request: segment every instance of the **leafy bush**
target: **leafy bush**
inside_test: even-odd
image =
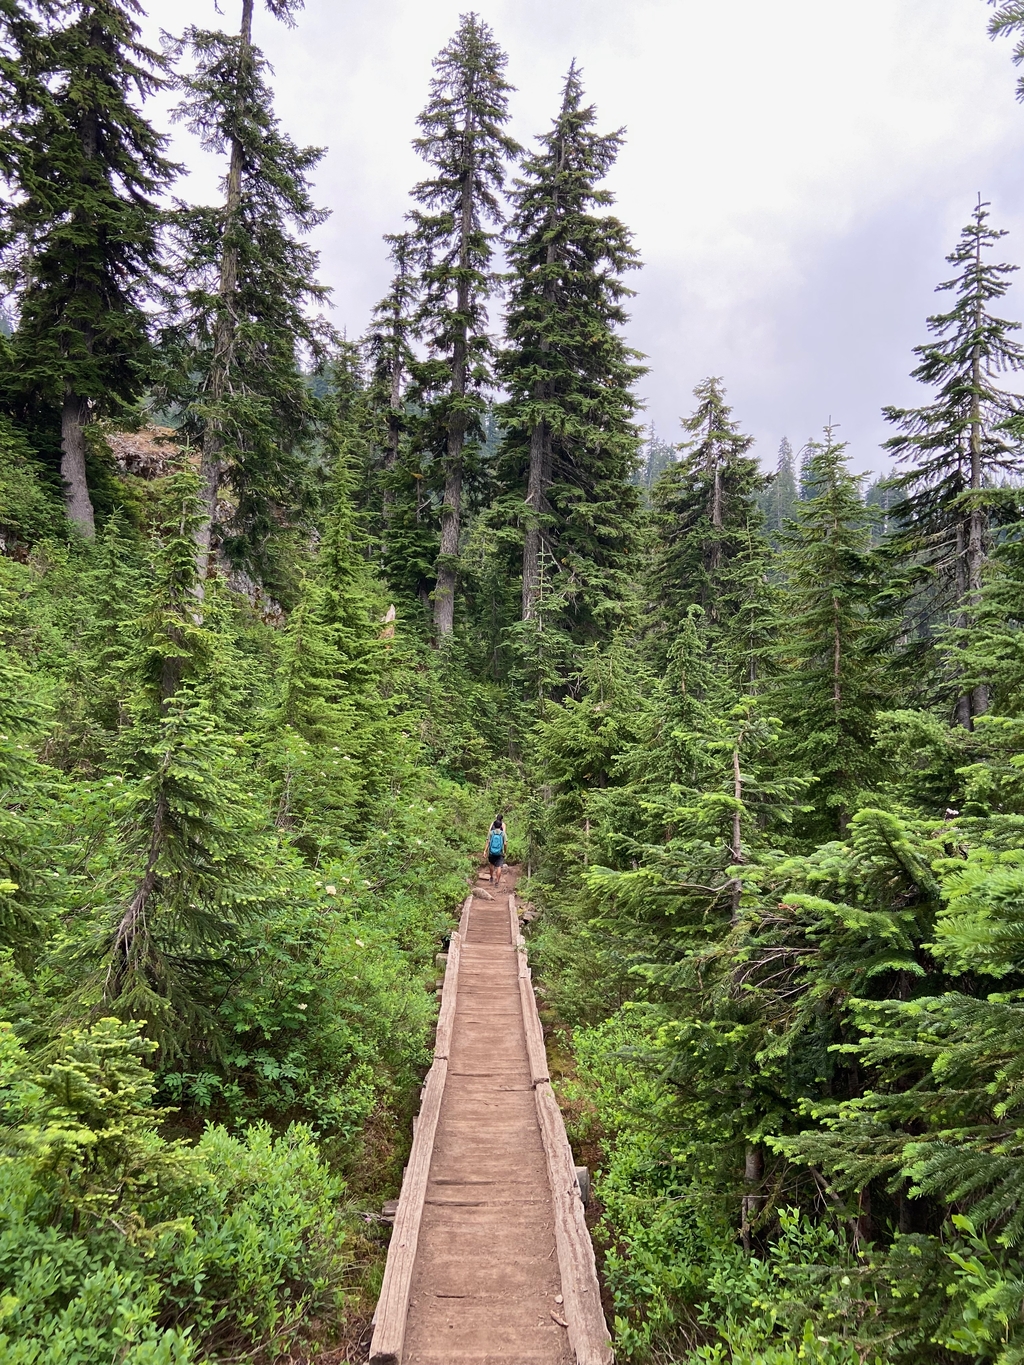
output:
[[[277,1138],[266,1125],[256,1125],[239,1137],[211,1127],[194,1147],[161,1136],[165,1112],[153,1107],[153,1080],[142,1061],[151,1049],[135,1028],[107,1018],[61,1036],[49,1061],[32,1061],[7,1025],[0,1028],[0,1111],[3,1117],[3,1155],[0,1161],[0,1361],[29,1365],[92,1365],[99,1359],[118,1359],[137,1365],[185,1365],[212,1350],[248,1351],[263,1345],[273,1357],[301,1338],[311,1314],[338,1307],[349,1262],[340,1180],[328,1173],[309,1129],[296,1124]]]

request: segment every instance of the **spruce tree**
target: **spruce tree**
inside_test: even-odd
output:
[[[196,530],[201,592],[214,540],[222,539],[230,561],[275,589],[282,570],[275,560],[276,543],[305,507],[308,462],[304,447],[318,431],[319,409],[302,368],[323,360],[332,332],[312,311],[328,293],[317,280],[318,255],[300,239],[327,217],[312,202],[309,180],[323,149],[298,147],[280,128],[267,79],[268,63],[252,42],[253,0],[243,0],[239,34],[189,28],[177,44],[178,53],[191,53],[195,70],[176,81],[184,97],[176,114],[210,151],[228,156],[223,205],[179,210],[174,223],[174,267],[178,291],[165,331],[167,397],[182,409],[181,433],[201,449],[201,520]],[[266,0],[272,14],[291,23],[296,0]],[[226,519],[218,509],[223,488],[230,488],[232,507]]]
[[[765,529],[774,540],[793,516],[798,497],[797,470],[792,446],[788,438],[784,437],[780,443],[776,470],[766,490],[758,500],[764,514]]]
[[[462,17],[457,33],[435,60],[428,104],[417,120],[422,133],[413,144],[433,172],[411,192],[421,206],[410,214],[412,242],[420,272],[421,302],[416,323],[430,350],[430,363],[420,368],[417,386],[438,434],[444,477],[440,511],[441,530],[433,608],[434,628],[441,640],[453,634],[464,482],[467,472],[467,442],[482,437],[480,422],[492,376],[493,344],[487,330],[487,304],[498,284],[492,265],[495,228],[502,222],[501,196],[507,160],[521,150],[506,130],[510,86],[503,75],[507,60],[488,26],[471,12]]]
[[[621,276],[640,264],[627,227],[606,209],[613,197],[601,184],[613,166],[622,142],[622,133],[600,134],[595,130],[596,108],[585,104],[580,74],[573,64],[564,85],[560,111],[536,153],[525,159],[515,190],[506,246],[511,270],[506,329],[508,344],[499,366],[510,395],[499,417],[506,432],[504,474],[521,493],[523,505],[522,620],[535,620],[541,607],[543,560],[559,576],[565,601],[563,619],[577,639],[606,638],[629,587],[629,561],[635,546],[634,516],[638,503],[634,481],[640,436],[633,419],[639,405],[632,388],[643,371],[618,331],[626,319],[622,301],[630,294]]]
[[[18,315],[13,345],[15,384],[31,403],[47,405],[60,414],[61,466],[68,517],[90,538],[96,527],[87,477],[87,428],[95,419],[120,413],[140,395],[151,376],[150,309],[158,267],[159,196],[176,172],[163,155],[164,141],[135,106],[162,86],[164,60],[141,43],[136,17],[141,11],[135,0],[60,0],[56,3],[0,8],[0,42],[5,50],[4,84],[12,63],[20,69],[13,93],[6,101],[13,115],[0,157],[15,192],[0,216],[0,237],[7,280],[16,291]]]
[[[691,605],[699,606],[707,617],[709,641],[715,643],[743,600],[741,584],[747,576],[743,561],[761,562],[765,552],[757,498],[768,482],[749,452],[753,438],[742,433],[731,415],[720,379],[711,377],[694,389],[699,406],[682,424],[687,435],[681,460],[667,470],[655,486],[652,503],[657,540],[651,574],[651,597],[658,605],[659,628],[664,631],[683,619]]]
[[[777,653],[781,671],[773,684],[772,701],[785,723],[786,749],[796,769],[817,779],[810,793],[825,831],[843,832],[857,794],[872,778],[871,735],[881,690],[879,668],[872,651],[878,635],[869,610],[873,587],[869,555],[870,539],[858,478],[847,469],[845,445],[836,442],[829,427],[824,442],[812,444],[806,469],[816,496],[798,504],[795,525],[788,537],[784,562],[787,584],[780,606]]]
[[[990,307],[1007,293],[1012,265],[990,263],[985,255],[1004,233],[988,226],[987,206],[980,200],[948,261],[958,273],[937,288],[956,296],[950,310],[927,319],[934,340],[915,349],[920,361],[912,376],[937,390],[933,400],[917,408],[886,407],[884,416],[900,430],[885,445],[907,469],[890,482],[899,499],[891,513],[898,527],[892,549],[927,575],[930,626],[952,617],[961,630],[968,626],[981,589],[983,568],[989,549],[990,535],[987,493],[1000,477],[1017,475],[1024,467],[1024,432],[1020,428],[1020,396],[997,385],[999,373],[1024,369],[1024,350],[1011,334],[1020,326],[993,315]],[[957,700],[957,720],[966,728],[987,705],[983,686]]]

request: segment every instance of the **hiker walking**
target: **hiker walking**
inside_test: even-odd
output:
[[[504,864],[506,845],[506,835],[502,817],[497,815],[488,833],[486,851],[489,867],[491,884],[495,883],[495,871],[497,871],[497,884],[500,885]]]

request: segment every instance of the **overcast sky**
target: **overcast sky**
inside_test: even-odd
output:
[[[648,420],[673,441],[695,384],[709,373],[723,376],[738,420],[755,435],[763,463],[772,465],[783,434],[799,445],[832,417],[860,469],[883,469],[881,405],[916,401],[908,375],[951,250],[979,192],[992,203],[993,224],[1009,229],[1003,258],[1024,265],[1024,108],[1016,104],[1009,43],[989,41],[984,0],[529,0],[480,0],[476,7],[509,55],[514,135],[524,144],[549,124],[570,59],[577,59],[603,129],[626,128],[627,142],[610,184],[644,258],[627,335],[651,367],[641,387]],[[258,12],[255,36],[274,64],[278,114],[296,140],[329,148],[317,176],[318,198],[333,214],[316,236],[337,325],[358,336],[390,276],[381,234],[400,228],[410,186],[424,173],[410,143],[430,79],[432,58],[452,34],[464,5],[443,0],[310,0],[293,31]],[[150,29],[218,24],[213,0],[149,0]],[[188,194],[210,199],[221,169],[178,134],[174,151],[193,170]],[[1006,301],[1005,316],[1024,318],[1024,278],[1018,277]],[[224,26],[236,27],[241,0],[222,0]]]

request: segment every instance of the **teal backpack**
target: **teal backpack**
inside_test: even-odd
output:
[[[493,855],[502,854],[504,846],[504,834],[502,830],[492,829],[489,839],[488,850],[489,854]]]

